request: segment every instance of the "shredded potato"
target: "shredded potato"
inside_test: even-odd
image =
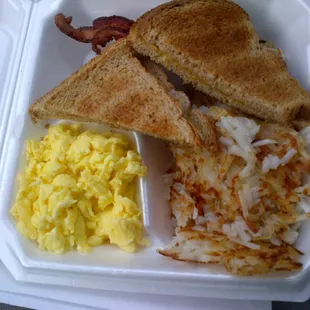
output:
[[[310,157],[307,152],[307,129],[300,134],[290,128],[274,124],[261,123],[244,117],[239,117],[218,107],[212,107],[206,112],[217,121],[220,149],[216,155],[203,150],[189,150],[185,148],[170,146],[176,162],[170,193],[170,202],[175,223],[175,236],[170,244],[159,253],[179,260],[223,264],[230,273],[245,275],[260,274],[281,270],[294,270],[302,267],[299,259],[302,254],[293,247],[298,235],[298,223],[310,217],[309,191],[310,186],[303,183],[304,176],[310,172]]]

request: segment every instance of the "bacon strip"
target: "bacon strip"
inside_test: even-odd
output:
[[[120,28],[128,32],[129,33],[131,27],[134,23],[134,21],[121,16],[113,15],[114,16],[106,17],[100,17],[98,18],[93,21],[93,28],[96,29],[100,28],[104,26],[108,26]]]
[[[61,32],[65,34],[71,38],[83,43],[92,43],[92,48],[95,53],[100,54],[101,51],[99,47],[100,46],[104,47],[108,42],[114,39],[117,40],[123,38],[127,36],[134,21],[121,16],[99,17],[93,21],[93,26],[89,26],[77,28],[75,28],[71,25],[72,21],[72,17],[65,17],[61,12],[55,16],[55,23],[57,27]]]

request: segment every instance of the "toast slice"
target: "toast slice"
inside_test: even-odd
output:
[[[247,13],[231,0],[175,0],[159,6],[142,15],[132,27],[128,38],[137,52],[149,57],[180,76],[186,83],[190,83],[199,90],[219,100],[244,112],[262,119],[284,123],[291,122],[302,107],[310,106],[310,96],[289,73],[284,60],[281,54],[259,44],[259,39]]]
[[[104,49],[103,53],[92,60],[50,92],[35,102],[30,108],[30,113],[34,121],[40,120],[57,119],[73,120],[87,122],[103,123],[111,126],[139,132],[179,144],[187,144],[193,146],[216,145],[216,141],[208,141],[201,136],[195,126],[183,116],[181,104],[164,88],[157,78],[147,72],[140,62],[132,53],[131,47],[125,38]],[[215,130],[210,126],[209,130]]]

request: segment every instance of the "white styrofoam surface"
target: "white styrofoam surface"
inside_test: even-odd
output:
[[[30,17],[30,21],[23,52],[16,60],[20,65],[18,78],[11,96],[11,101],[5,105],[9,111],[6,123],[7,127],[0,132],[5,139],[0,166],[2,173],[0,181],[0,213],[2,221],[1,234],[5,247],[0,253],[1,258],[16,279],[27,282],[44,283],[111,290],[148,292],[152,293],[227,298],[302,300],[309,298],[310,290],[307,272],[310,262],[310,252],[304,256],[304,269],[301,273],[272,275],[267,277],[258,277],[244,278],[230,276],[221,266],[197,265],[173,261],[157,254],[156,249],[169,241],[172,235],[172,229],[169,217],[169,207],[162,194],[163,190],[160,177],[169,166],[164,142],[146,137],[138,136],[139,149],[149,170],[148,176],[143,184],[142,199],[146,229],[152,241],[152,247],[133,255],[125,253],[113,246],[106,246],[95,249],[89,256],[74,252],[59,256],[38,250],[34,244],[18,235],[13,224],[9,211],[14,201],[15,176],[21,167],[20,161],[25,140],[42,136],[44,132],[42,124],[33,125],[27,112],[30,104],[80,67],[89,56],[90,46],[68,38],[58,31],[53,22],[53,17],[59,12],[73,16],[74,25],[89,25],[96,16],[117,14],[135,18],[148,9],[166,1],[78,0],[71,1],[57,0],[43,0],[30,5],[31,1],[1,1],[16,5],[21,15]],[[310,13],[303,1],[293,0],[239,0],[235,2],[243,6],[252,17],[254,25],[263,39],[272,39],[283,50],[293,75],[301,81],[306,88],[310,88],[309,60],[308,49],[310,42],[309,33],[301,30],[307,29],[310,18]],[[11,21],[0,20],[0,27],[5,24]],[[17,73],[13,71],[12,76]]]
[[[137,294],[74,288],[63,287],[59,287],[48,285],[28,284],[15,281],[7,269],[0,262],[0,302],[36,309],[52,310],[55,309],[59,310],[94,309],[121,310],[135,310],[139,309],[148,310],[166,310],[170,309],[187,310],[251,310],[271,310],[271,301],[237,301],[188,297],[162,296],[147,294]]]
[[[2,148],[3,140],[5,136],[4,133],[6,129],[9,114],[14,93],[14,88],[18,73],[19,73],[20,58],[23,51],[25,37],[28,27],[30,15],[31,2],[27,1],[26,2],[17,0],[7,1],[0,1],[0,40],[1,44],[0,53],[0,113],[1,117],[0,128],[0,149]],[[2,151],[0,155],[1,160]]]

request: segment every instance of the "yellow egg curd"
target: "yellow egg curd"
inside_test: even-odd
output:
[[[80,125],[71,125],[61,124],[49,128],[48,133],[41,141],[27,141],[27,165],[24,173],[19,176],[20,184],[16,201],[11,210],[12,215],[16,221],[17,228],[20,233],[28,238],[37,242],[40,249],[58,253],[76,249],[81,252],[90,252],[92,247],[99,246],[106,242],[114,243],[126,252],[135,252],[141,246],[146,246],[150,243],[144,236],[144,231],[141,208],[135,202],[137,177],[142,177],[146,175],[146,168],[142,163],[141,156],[131,148],[131,143],[125,135],[110,133],[101,134],[91,131],[82,131]]]

